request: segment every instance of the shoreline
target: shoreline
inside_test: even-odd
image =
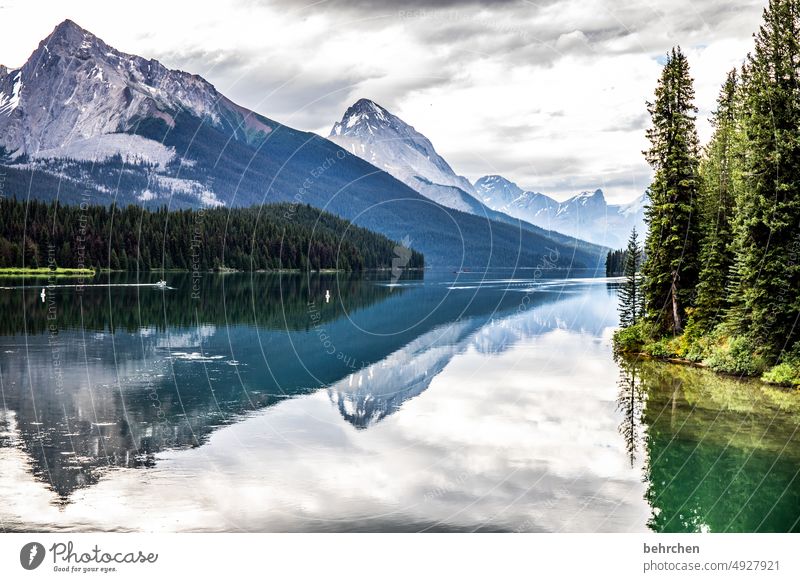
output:
[[[292,274],[303,274],[307,273],[318,274],[349,273],[347,274],[391,272],[392,268],[386,267],[384,268],[374,268],[351,271],[343,269],[328,268],[318,269],[300,269],[296,268],[276,269],[263,269],[245,270],[226,268],[198,271],[190,269],[158,269],[140,270],[139,273],[163,274],[168,273],[174,273],[189,274],[193,273],[208,274]],[[0,277],[15,277],[19,276],[42,277],[58,276],[63,277],[77,277],[94,276],[99,274],[120,273],[136,273],[137,270],[77,268],[60,268],[52,269],[48,267],[31,268],[25,267],[2,267],[0,271]],[[406,272],[423,272],[428,268],[407,268]]]
[[[49,267],[30,268],[28,267],[5,267],[0,269],[0,277],[30,276],[33,277],[78,277],[93,276],[98,272],[93,269],[87,268],[57,268],[53,269]]]
[[[636,347],[627,348],[621,347],[620,332],[628,328],[619,328],[614,333],[612,340],[612,347],[615,354],[623,356],[635,357],[653,361],[657,361],[707,370],[719,376],[743,380],[756,380],[765,385],[800,391],[800,378],[796,369],[791,372],[787,372],[787,368],[792,371],[792,364],[785,362],[766,366],[754,373],[742,371],[727,370],[709,363],[709,360],[714,360],[714,355],[706,352],[702,359],[695,360],[682,357],[676,354],[668,354],[660,355],[652,353],[652,348],[662,343],[667,338],[657,341],[646,341],[641,343]],[[775,380],[779,375],[778,370],[783,371],[782,379]],[[677,340],[683,336],[677,336],[671,340]],[[651,347],[650,353],[646,350]]]

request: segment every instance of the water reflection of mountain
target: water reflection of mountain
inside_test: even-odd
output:
[[[329,397],[345,419],[359,429],[366,428],[398,410],[404,402],[424,392],[435,378],[455,356],[469,349],[485,354],[501,354],[523,339],[561,328],[583,331],[598,337],[607,324],[606,314],[599,310],[592,316],[591,306],[585,304],[585,299],[570,296],[565,287],[559,286],[557,293],[542,293],[528,309],[520,309],[520,292],[509,295],[518,307],[514,310],[489,313],[459,319],[421,335],[384,359],[348,376],[328,389]],[[581,314],[581,326],[572,320],[577,313]]]
[[[798,469],[800,465],[800,399],[795,391],[770,387],[755,381],[739,381],[703,370],[659,363],[629,361],[626,365],[628,375],[638,376],[647,395],[641,418],[646,429],[645,446],[646,458],[645,477],[648,484],[647,499],[653,510],[649,525],[651,529],[661,532],[760,532],[800,532],[800,489],[797,485]]]
[[[381,420],[400,408],[405,401],[418,395],[428,388],[432,380],[440,373],[456,354],[464,350],[470,334],[486,322],[485,317],[476,317],[442,326],[422,335],[384,359],[348,376],[328,389],[330,399],[338,408],[342,416],[356,428],[363,429]]]
[[[341,402],[345,414],[350,401],[358,408],[348,420],[359,426],[377,421],[408,398],[423,391],[434,376],[469,342],[483,350],[488,339],[475,333],[482,328],[497,335],[501,320],[518,311],[523,293],[500,288],[452,290],[444,284],[405,281],[399,289],[371,281],[321,281],[316,284],[293,283],[259,288],[257,302],[251,288],[226,277],[205,287],[207,311],[194,313],[194,325],[184,325],[178,299],[146,288],[139,293],[158,297],[152,302],[121,300],[115,291],[84,291],[80,307],[68,316],[66,293],[59,305],[59,334],[21,334],[18,328],[0,340],[0,362],[6,413],[0,420],[0,433],[14,435],[1,446],[13,442],[31,457],[33,473],[53,487],[65,501],[75,489],[93,484],[112,467],[149,467],[155,463],[155,454],[165,449],[199,446],[215,429],[283,399],[326,386],[335,386],[332,393],[345,394],[342,383],[354,381],[359,370],[378,378]],[[557,301],[562,296],[557,288],[528,295],[528,310]],[[35,304],[27,303],[12,319],[37,330]],[[311,310],[307,298],[330,286],[334,298],[329,305],[320,299]],[[488,342],[500,350],[510,334],[529,333],[515,327]],[[257,310],[276,297],[291,309]],[[215,313],[224,323],[211,323]]]

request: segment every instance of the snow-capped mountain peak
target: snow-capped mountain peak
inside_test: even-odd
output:
[[[519,186],[501,176],[489,175],[481,178],[475,182],[475,190],[482,201],[492,209],[498,210],[541,227],[600,244],[617,248],[623,246],[633,226],[644,232],[644,206],[646,202],[646,194],[627,204],[621,205],[609,205],[602,189],[584,191],[560,203],[544,194],[522,190]]]
[[[59,149],[107,135],[128,131],[141,119],[158,118],[171,127],[175,125],[175,117],[183,111],[218,126],[224,121],[267,134],[273,127],[226,99],[209,83],[200,77],[181,71],[167,69],[158,61],[120,52],[70,20],[64,20],[44,39],[22,67],[16,70],[0,69],[0,145],[10,152],[34,156],[45,150],[50,157],[60,157]],[[242,131],[241,135],[253,136],[255,132]]]
[[[40,46],[45,46],[50,51],[54,51],[60,48],[65,48],[70,53],[74,49],[88,51],[95,47],[108,48],[100,39],[90,32],[84,29],[71,20],[66,19],[55,27],[52,33],[41,42]]]
[[[597,189],[593,191],[584,191],[573,197],[559,204],[558,214],[573,212],[575,208],[580,208],[585,213],[589,208],[598,213],[604,213],[606,209],[607,205],[602,189]]]
[[[66,171],[79,172],[74,162],[102,162],[119,157],[133,163],[151,164],[154,173],[165,171],[166,166],[178,158],[175,148],[141,134],[138,130],[144,121],[153,132],[160,122],[165,130],[175,128],[180,118],[197,118],[245,143],[256,142],[279,125],[234,104],[201,77],[177,70],[170,70],[157,61],[120,52],[71,20],[65,20],[43,39],[22,67],[11,70],[0,66],[0,155],[13,163],[22,160],[32,167],[64,177]],[[215,196],[200,182],[184,180],[159,188],[166,178],[155,174],[148,179],[149,186],[136,194],[137,200],[148,201],[157,197],[153,189],[164,195],[177,194],[199,199],[202,204],[215,203]],[[181,164],[191,165],[192,159],[181,159]]]
[[[475,192],[479,199],[490,208],[503,212],[515,217],[531,222],[530,218],[543,215],[557,208],[558,204],[555,200],[541,193],[524,190],[515,183],[499,175],[489,175],[479,178],[475,183]]]
[[[582,191],[581,193],[574,197],[576,200],[580,200],[583,205],[588,201],[605,202],[605,198],[602,189],[597,189],[593,191]]]
[[[391,124],[393,116],[385,109],[373,101],[368,99],[362,98],[348,108],[343,117],[342,121],[335,123],[331,131],[331,135],[357,135],[360,129],[367,128],[373,132],[382,126]]]
[[[438,153],[429,139],[403,120],[372,100],[363,97],[347,108],[341,120],[333,125],[328,139],[397,178],[424,195],[446,206],[469,212],[479,212],[480,203],[473,197],[473,185],[465,178],[456,174],[448,163]]]
[[[488,175],[482,177],[476,181],[474,186],[477,194],[483,199],[485,203],[493,197],[498,197],[502,202],[506,204],[519,197],[524,191],[516,184],[498,175]]]

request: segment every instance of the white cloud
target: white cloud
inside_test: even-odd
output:
[[[674,44],[681,44],[688,54],[697,85],[701,138],[710,134],[704,118],[712,108],[726,71],[745,57],[765,0],[710,1],[700,4],[687,0],[665,4],[617,2],[609,0],[453,4],[416,1],[411,11],[377,0],[311,4],[304,8],[282,1],[228,0],[212,3],[169,3],[144,0],[122,18],[109,3],[10,0],[0,19],[0,63],[18,66],[59,21],[69,17],[121,50],[161,59],[167,65],[203,75],[234,100],[286,124],[324,134],[358,96],[374,98],[426,134],[458,171],[473,179],[496,171],[521,184],[562,198],[578,190],[606,185],[608,199],[621,202],[640,194],[650,177],[640,151],[646,146],[641,124],[645,101],[651,97],[660,68],[656,59]]]

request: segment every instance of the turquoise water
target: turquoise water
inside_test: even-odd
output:
[[[617,322],[615,285],[589,276],[555,277],[526,273],[431,273],[397,281],[380,276],[241,274],[166,277],[171,288],[95,287],[51,289],[41,301],[41,282],[0,292],[0,367],[3,399],[0,417],[0,526],[5,530],[133,531],[797,531],[800,512],[798,423],[800,399],[795,393],[715,376],[699,369],[613,359],[609,340]],[[156,282],[123,277],[111,276],[110,283]]]

